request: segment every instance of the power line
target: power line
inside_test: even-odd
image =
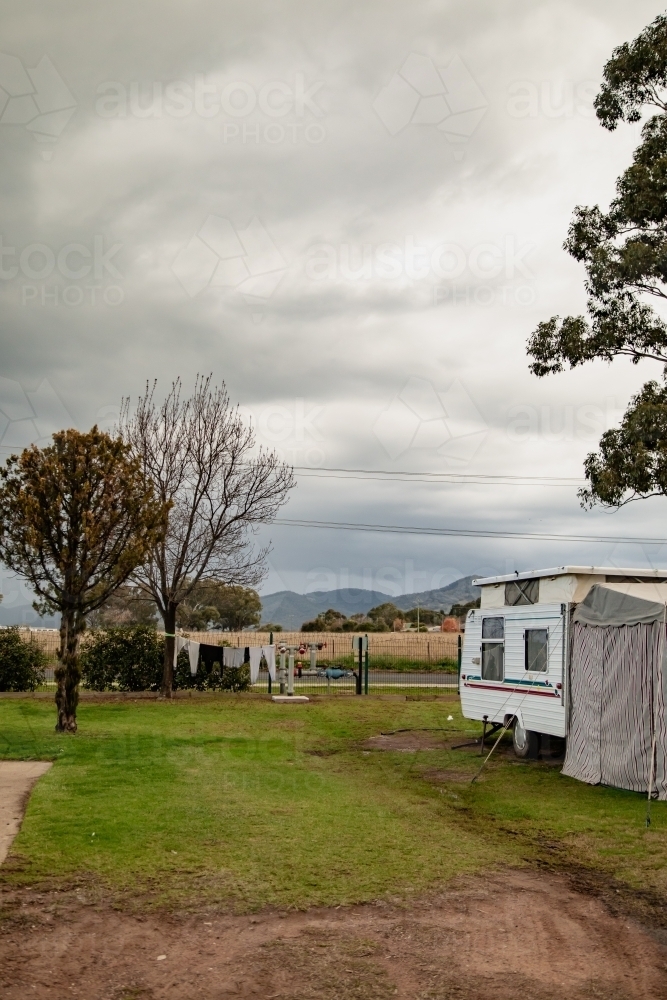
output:
[[[431,536],[489,538],[544,541],[597,543],[614,544],[620,543],[654,545],[667,545],[667,538],[653,538],[618,536],[600,536],[551,533],[498,531],[483,529],[462,529],[370,524],[350,522],[321,521],[302,519],[277,518],[273,523],[284,526],[384,533],[413,534]]]
[[[293,466],[294,470],[305,475],[316,476],[326,472],[332,475],[322,478],[337,478],[336,473],[352,478],[357,475],[370,478],[385,477],[382,481],[464,482],[497,484],[501,483],[529,485],[580,485],[585,483],[585,479],[573,477],[535,476],[521,475],[471,473],[467,474],[450,472],[413,472],[404,470],[361,469],[355,468],[351,469],[334,467],[313,467]],[[394,477],[404,477],[399,479]]]
[[[323,475],[307,472],[296,473],[301,478],[322,478],[327,480],[334,479],[345,481],[369,481],[411,483],[428,483],[432,485],[477,485],[518,487],[570,487],[583,484],[584,480],[579,480],[570,482],[532,481],[506,481],[499,477],[496,481],[487,477],[483,479],[479,478],[453,479],[442,478],[436,479],[384,477],[368,475],[339,475],[335,474]]]

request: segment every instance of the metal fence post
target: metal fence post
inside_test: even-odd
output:
[[[461,675],[462,655],[462,637],[459,632],[457,639],[457,692],[460,696],[460,679]]]
[[[364,667],[364,692],[367,696],[369,692],[369,656],[368,639],[368,635],[366,635],[366,645]]]
[[[358,659],[357,684],[357,695],[362,695],[362,680],[363,658],[363,647],[362,636],[357,636],[358,646],[358,650],[359,654]]]
[[[272,684],[271,675],[269,671],[268,682],[268,693],[271,694],[272,692]],[[273,633],[271,630],[269,640],[269,645],[273,645]],[[275,661],[275,653],[274,655],[274,663]]]

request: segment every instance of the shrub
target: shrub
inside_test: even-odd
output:
[[[235,692],[244,691],[250,689],[250,673],[248,664],[245,664],[238,668],[226,668],[222,674],[221,689]]]
[[[44,682],[44,671],[47,661],[46,655],[31,638],[28,642],[22,638],[17,626],[0,629],[0,691],[32,691]]]
[[[236,668],[226,667],[223,671],[220,663],[216,662],[208,669],[205,664],[200,662],[196,675],[191,675],[188,652],[183,650],[179,653],[174,674],[174,689],[214,690],[243,691],[250,689],[250,678],[249,667],[246,663],[242,667]],[[220,652],[222,660],[222,646]]]
[[[81,655],[82,678],[86,687],[99,691],[115,689],[127,691],[157,690],[162,680],[164,640],[153,627],[145,625],[111,627],[92,635]]]

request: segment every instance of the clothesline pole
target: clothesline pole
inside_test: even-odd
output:
[[[271,674],[269,670],[268,683],[268,693],[271,694],[272,692],[272,683]],[[269,645],[273,646],[273,641],[274,639],[272,630],[269,636]]]

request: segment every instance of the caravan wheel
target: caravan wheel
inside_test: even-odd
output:
[[[519,720],[515,719],[513,727],[513,747],[515,755],[521,759],[537,759],[539,748],[539,734],[533,731],[524,729]]]

